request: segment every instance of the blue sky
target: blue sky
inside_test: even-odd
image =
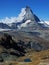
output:
[[[31,7],[32,11],[41,19],[45,20],[49,20],[49,0],[0,0],[0,19],[7,17],[15,17],[16,16],[17,17],[21,10],[21,8],[28,6],[27,5]]]

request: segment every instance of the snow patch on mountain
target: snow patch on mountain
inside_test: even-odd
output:
[[[49,27],[49,21],[44,21],[42,20],[39,22],[38,23],[42,24],[47,27]]]
[[[17,22],[21,22],[24,18],[24,16],[26,13],[25,8],[22,8],[21,12],[18,16],[17,18]]]
[[[49,25],[49,21],[45,21],[46,24]]]
[[[31,20],[27,20],[26,22],[21,24],[20,27],[26,27],[29,23],[33,22]]]

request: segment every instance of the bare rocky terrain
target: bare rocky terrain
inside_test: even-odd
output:
[[[49,65],[49,26],[45,23],[42,21],[44,23],[42,24],[39,18],[34,14],[30,8],[31,7],[26,6],[28,7],[24,8],[23,12],[22,10],[20,14],[22,15],[18,16],[18,19],[20,19],[19,21],[17,20],[16,22],[9,24],[0,23],[0,29],[1,27],[0,32],[0,65]],[[23,19],[21,21],[20,17],[21,18]]]
[[[12,35],[7,33],[5,33],[6,32],[2,33],[2,35],[0,35],[0,63],[2,64],[3,63],[3,65],[9,65],[9,64],[13,64],[13,65],[21,65],[22,64],[22,65],[27,65],[28,64],[29,65],[30,64],[30,65],[40,65],[40,64],[42,65],[42,64],[44,64],[45,61],[45,65],[48,64],[49,61],[49,41],[46,40],[37,36],[26,36],[26,35],[24,35],[24,33],[22,32],[23,33],[22,35],[19,35],[19,32],[18,35],[17,34],[15,35],[13,34]],[[29,59],[28,62],[27,59]],[[21,62],[23,62],[21,63]],[[40,60],[39,60],[40,59]],[[27,62],[27,63],[26,62]],[[29,62],[29,63],[28,63]]]

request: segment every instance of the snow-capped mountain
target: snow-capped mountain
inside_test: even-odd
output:
[[[30,9],[30,7],[27,6],[27,7],[22,9],[21,12],[17,18],[17,21],[19,21],[19,22],[15,23],[18,24],[17,27],[22,30],[23,29],[24,30],[24,29],[27,29],[28,30],[28,29],[32,29],[33,30],[33,29],[42,29],[42,28],[45,28],[45,29],[48,27],[49,27],[44,21],[42,21],[32,12],[32,10]],[[23,14],[23,13],[25,13]],[[20,22],[20,21],[22,21]],[[21,19],[21,20],[20,19]],[[43,23],[42,23],[43,22]],[[19,23],[19,24],[18,23]]]
[[[0,25],[0,29],[10,29],[10,27],[6,24],[1,22]]]
[[[42,29],[42,28],[46,28],[49,27],[49,26],[46,21],[42,21],[32,11],[30,7],[26,6],[26,8],[22,8],[21,12],[20,12],[20,14],[18,15],[18,17],[15,17],[10,19],[6,17],[6,20],[2,20],[2,21],[7,21],[8,20],[10,22],[11,21],[12,23],[0,23],[0,28],[2,28],[2,29],[5,28],[6,29],[7,28],[7,29],[21,29],[22,30],[22,29],[26,29],[29,30],[30,28],[32,31],[33,29]],[[12,20],[12,21],[11,20]]]
[[[48,25],[49,21],[45,21],[41,20],[42,21],[38,22],[38,24],[45,28],[49,28],[49,23]]]
[[[17,21],[11,24],[14,26],[11,26],[16,28],[17,26],[20,30],[21,27],[25,27],[29,25],[31,22],[34,26],[34,24],[38,25],[35,23],[38,23],[40,21],[38,17],[34,14],[30,8],[30,7],[27,6],[26,8],[22,8],[21,13],[18,15],[17,20]]]
[[[34,29],[38,29],[45,28],[49,27],[49,25],[46,25],[48,24],[44,22],[46,21],[41,21],[32,11],[30,7],[27,6],[26,8],[22,8],[21,12],[18,16],[16,22],[12,23],[12,28],[13,26],[16,30],[16,28],[20,29],[24,28],[23,29],[25,28],[26,29],[30,28],[31,30],[31,28]],[[43,23],[42,24],[42,22],[43,22]],[[27,27],[28,27],[29,28],[27,28]]]

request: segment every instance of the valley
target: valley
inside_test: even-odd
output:
[[[22,8],[21,12],[15,20],[16,21],[14,21],[11,23],[0,23],[0,65],[49,65],[49,25],[45,23],[45,22],[40,20],[33,12],[30,7],[26,6],[25,8]]]

